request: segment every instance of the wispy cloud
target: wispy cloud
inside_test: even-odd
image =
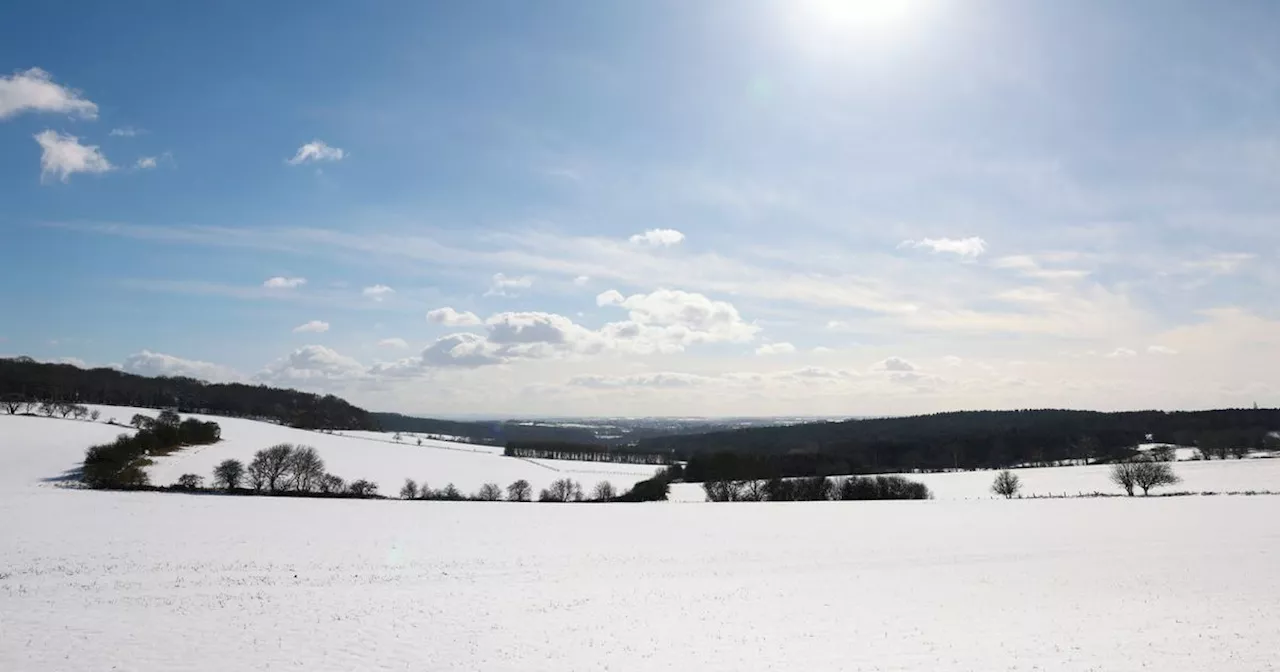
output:
[[[684,241],[685,235],[679,230],[658,228],[659,229],[651,229],[639,234],[632,235],[629,239],[630,243],[636,245],[644,245],[656,247],[665,247],[677,245]]]
[[[327,332],[330,327],[330,323],[318,320],[312,320],[294,328],[292,333],[320,333]]]
[[[97,174],[112,171],[114,167],[101,152],[97,145],[82,145],[76,136],[62,134],[49,129],[33,136],[42,149],[41,164],[41,176],[43,180],[49,177],[55,177],[64,183],[69,181],[70,176],[76,173],[84,173]]]
[[[294,289],[305,285],[307,281],[304,277],[290,277],[276,276],[268,279],[263,282],[263,287],[274,289]]]
[[[483,296],[506,297],[510,297],[518,295],[520,291],[530,288],[535,280],[531,277],[527,276],[511,277],[507,276],[503,273],[499,272],[492,276],[490,286]]]
[[[928,249],[935,253],[949,253],[968,258],[975,258],[986,252],[987,242],[978,236],[964,238],[926,238],[919,240],[906,240],[900,243],[899,247]]]
[[[368,297],[377,302],[381,302],[395,292],[394,288],[380,284],[366,287],[362,290],[363,296]]]
[[[288,165],[299,165],[307,163],[340,161],[346,157],[346,152],[340,148],[332,147],[320,140],[315,140],[300,146],[292,158],[287,160]]]
[[[141,129],[137,129],[130,126],[113,128],[108,135],[112,137],[134,137],[146,132]]]
[[[60,113],[87,119],[97,118],[98,108],[96,104],[84,98],[80,92],[54,82],[51,74],[38,67],[16,72],[9,76],[0,76],[0,121],[27,112]]]

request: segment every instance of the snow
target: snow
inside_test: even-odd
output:
[[[1194,492],[1271,491],[1280,492],[1280,460],[1256,459],[1233,460],[1223,460],[1180,462],[1172,468],[1183,481],[1175,486],[1158,488],[1154,493],[1184,491]],[[1123,494],[1123,490],[1109,481],[1110,465],[1089,465],[1083,466],[1012,469],[1022,483],[1021,494],[1025,497],[1033,496],[1090,494],[1096,492]],[[898,474],[909,479],[925,483],[938,500],[988,499],[996,497],[990,490],[996,471],[967,471],[942,473]],[[674,484],[670,496],[673,501],[694,502],[706,501],[701,484]]]
[[[1280,496],[995,501],[842,502],[709,505],[620,504],[594,505],[318,500],[82,491],[50,484],[83,454],[84,445],[112,438],[120,428],[75,421],[0,416],[0,627],[0,669],[28,672],[327,669],[362,670],[819,670],[1138,670],[1247,672],[1274,669],[1280,609]],[[344,476],[366,475],[414,448],[334,436],[334,444],[310,441],[333,466],[365,466]],[[1184,478],[1249,480],[1276,460],[1178,464]],[[228,444],[269,442],[285,434],[240,428],[227,420]],[[1059,483],[1076,468],[1018,470],[1027,482]],[[426,454],[467,460],[466,469],[505,458],[437,449]],[[956,480],[955,492],[964,491],[966,473],[922,476]],[[985,486],[994,474],[973,474]],[[437,467],[460,465],[431,458]]]
[[[620,492],[653,475],[659,467],[571,461],[535,461],[503,456],[501,447],[423,439],[420,447],[415,437],[405,434],[403,442],[394,442],[393,433],[345,431],[333,434],[302,430],[255,420],[191,414],[181,416],[218,422],[223,440],[212,445],[187,448],[157,459],[148,470],[153,485],[169,485],[186,472],[210,478],[215,465],[228,458],[249,462],[257,451],[282,442],[316,447],[328,471],[349,481],[362,478],[378,483],[381,495],[396,496],[406,477],[438,489],[452,482],[462,493],[472,493],[489,481],[504,486],[521,478],[530,482],[535,494],[557,479],[568,478],[578,481],[587,492],[600,480],[609,480]],[[102,418],[114,417],[124,423],[136,413],[152,416],[159,414],[155,409],[89,406],[102,412]],[[63,469],[70,468],[83,457],[83,452],[93,441],[79,442],[79,448]],[[44,422],[89,424],[59,419],[35,418]],[[117,428],[101,442],[124,430]]]

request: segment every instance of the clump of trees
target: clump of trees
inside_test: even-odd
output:
[[[191,418],[184,421],[175,413],[167,410],[154,419],[144,416],[134,416],[138,430],[134,435],[121,434],[111,443],[93,446],[87,449],[80,480],[90,487],[101,489],[129,489],[147,486],[149,482],[144,468],[149,457],[167,454],[183,446],[211,444],[220,440],[220,428],[215,422],[204,422]]]
[[[713,481],[704,483],[703,488],[709,502],[757,501],[814,501],[932,499],[932,494],[924,484],[895,475],[881,476],[853,476],[837,479],[821,476],[792,479],[775,478],[769,480]]]
[[[543,502],[578,502],[583,501],[583,494],[581,486],[575,481],[565,478],[553,482],[548,488],[544,489],[540,492],[538,501]]]
[[[1177,476],[1169,462],[1148,458],[1143,458],[1132,461],[1114,464],[1110,472],[1110,478],[1113,483],[1123,488],[1128,496],[1134,496],[1136,489],[1141,489],[1144,496],[1149,495],[1150,490],[1157,487],[1178,484],[1182,480]]]
[[[604,445],[550,441],[508,441],[504,449],[504,456],[540,459],[552,459],[636,464],[667,465],[672,463],[672,455],[664,453],[648,453],[629,451],[616,451]]]
[[[1008,470],[1003,470],[996,475],[991,488],[994,494],[1010,499],[1017,495],[1020,491],[1021,487],[1021,482],[1020,477]]]

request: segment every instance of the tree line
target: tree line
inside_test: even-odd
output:
[[[706,481],[702,486],[708,502],[767,501],[771,502],[794,501],[915,500],[932,499],[932,492],[923,484],[897,475],[853,476],[836,479],[820,476],[793,479],[773,478],[767,480],[755,479]]]
[[[614,450],[606,446],[580,443],[541,441],[509,441],[504,448],[504,455],[510,457],[568,460],[653,465],[668,465],[674,462],[669,454],[653,453],[626,452]]]
[[[1156,453],[1141,455],[1131,459],[1113,464],[1108,473],[1109,481],[1123,488],[1127,496],[1134,497],[1136,489],[1141,489],[1144,496],[1149,496],[1151,490],[1160,487],[1180,483],[1181,479],[1175,472],[1167,455]],[[1022,486],[1021,477],[1009,470],[1002,470],[994,478],[991,489],[994,494],[1010,499],[1020,495]]]
[[[368,412],[332,395],[319,395],[293,390],[235,383],[216,384],[185,377],[143,377],[108,368],[82,369],[73,365],[36,362],[28,357],[0,358],[0,407],[8,411],[11,405],[23,404],[38,407],[43,403],[66,404],[94,404],[173,409],[182,413],[196,413],[267,420],[303,429],[332,429],[377,430],[377,424]]]
[[[151,456],[165,455],[183,446],[213,444],[220,440],[220,428],[215,422],[203,422],[193,418],[182,420],[178,414],[171,411],[163,411],[155,418],[139,415],[134,416],[132,423],[139,430],[132,435],[121,434],[113,442],[90,447],[86,452],[80,479],[89,487],[101,489],[125,489],[146,487],[150,484],[145,469]]]
[[[967,411],[898,418],[870,419],[742,429],[733,431],[649,438],[623,449],[646,453],[667,453],[689,462],[690,480],[730,480],[792,476],[1004,468],[1017,465],[1046,465],[1124,461],[1135,456],[1134,446],[1147,441],[1197,446],[1208,456],[1224,457],[1280,444],[1270,433],[1280,427],[1280,409],[1228,409],[1187,412],[1148,411],[1113,413],[1065,410]]]

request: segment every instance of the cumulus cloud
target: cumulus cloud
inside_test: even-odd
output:
[[[982,238],[974,236],[965,238],[926,238],[919,240],[906,240],[899,244],[899,248],[903,247],[921,249],[928,249],[935,253],[949,253],[968,258],[975,258],[985,253],[987,244]]]
[[[313,320],[292,329],[293,333],[322,333],[328,331],[330,327],[329,323],[317,320]]]
[[[763,356],[772,355],[793,353],[796,349],[794,345],[788,342],[771,343],[764,344],[755,349],[755,354]]]
[[[263,287],[274,289],[294,289],[306,284],[307,280],[301,277],[286,277],[278,276],[270,278],[263,282]]]
[[[139,158],[135,164],[135,168],[144,170],[147,169],[153,169],[157,167],[158,157],[150,156]]]
[[[895,355],[873,365],[872,369],[878,371],[903,372],[913,372],[917,370],[916,366],[910,362]]]
[[[146,350],[142,350],[127,357],[122,364],[122,370],[128,373],[145,376],[176,376],[187,377],[214,382],[222,382],[239,380],[243,377],[233,370],[213,363],[187,359]]]
[[[322,140],[315,140],[299,147],[294,157],[286,162],[291,165],[300,165],[305,163],[324,162],[333,162],[342,160],[346,155],[343,149],[329,146]]]
[[[637,294],[627,297],[613,289],[597,295],[597,305],[621,307],[628,310],[629,321],[653,335],[683,344],[713,342],[743,342],[752,340],[760,328],[743,321],[737,309],[728,302],[713,300],[701,294],[677,290],[661,289],[648,294]],[[626,323],[614,323],[624,328]]]
[[[375,301],[380,302],[395,292],[390,286],[379,284],[376,285],[365,287],[362,291],[363,296],[371,298]]]
[[[629,243],[637,245],[646,245],[656,247],[664,247],[678,245],[685,239],[685,235],[680,231],[672,229],[659,228],[648,230],[640,234],[632,235],[629,239]]]
[[[381,339],[377,344],[380,347],[402,349],[407,348],[408,344],[404,339],[396,337]]]
[[[1160,355],[1174,355],[1179,354],[1177,350],[1165,346],[1157,345],[1152,345],[1147,348],[1147,354]]]
[[[62,182],[67,182],[72,174],[79,173],[99,174],[113,170],[114,166],[109,162],[96,145],[82,145],[76,136],[58,133],[52,130],[46,130],[33,136],[42,149],[41,164],[41,180],[54,176]]]
[[[269,365],[256,377],[261,380],[284,383],[295,382],[306,382],[322,380],[346,380],[362,378],[366,375],[366,368],[357,361],[326,347],[318,345],[307,345],[295,350],[287,356]]]
[[[432,323],[436,323],[449,327],[457,327],[476,326],[482,324],[482,320],[473,313],[466,311],[458,311],[449,306],[437,309],[427,312],[427,320]]]
[[[533,283],[533,278],[527,276],[513,277],[509,277],[500,272],[493,275],[489,289],[484,294],[484,296],[490,296],[507,297],[519,295],[519,290],[528,289]]]
[[[421,360],[422,366],[433,367],[458,367],[473,368],[504,363],[504,359],[496,354],[496,348],[482,336],[470,333],[458,333],[441,337],[422,351]]]
[[[44,112],[61,113],[88,119],[96,118],[98,109],[96,104],[84,98],[80,92],[54,82],[50,74],[37,66],[24,71],[18,71],[7,77],[0,76],[0,121],[25,112]]]

